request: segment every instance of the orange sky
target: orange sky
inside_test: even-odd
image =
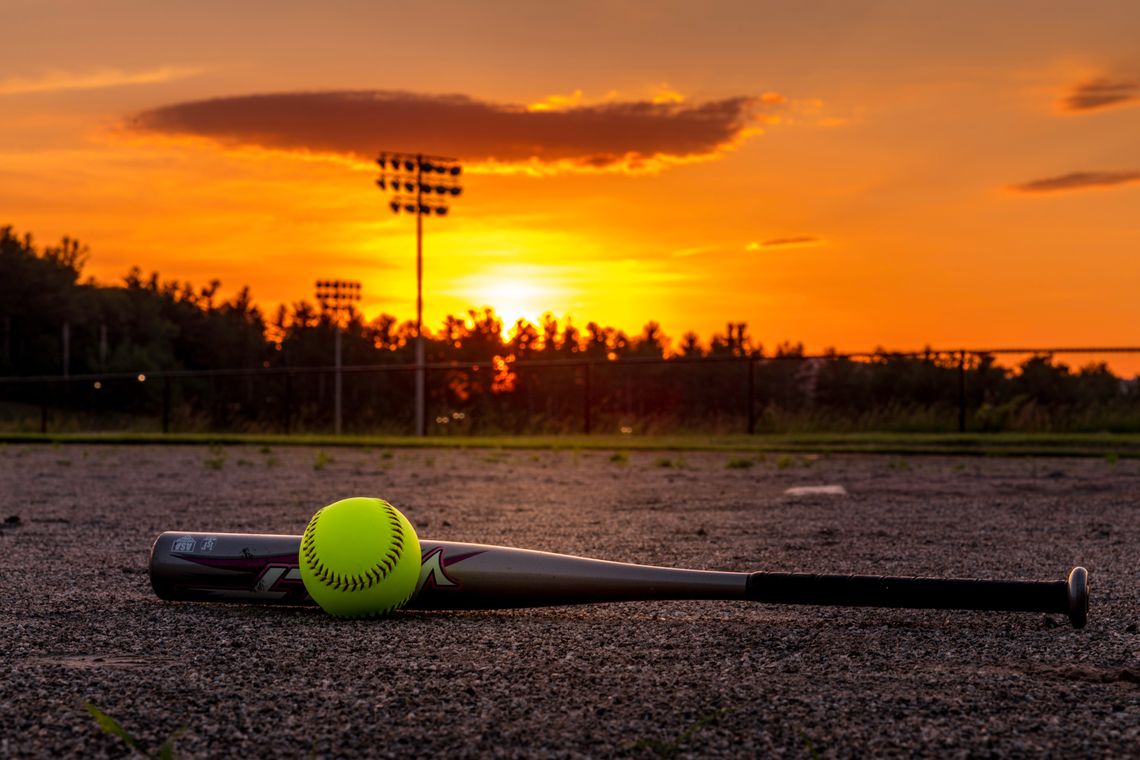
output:
[[[414,220],[391,214],[375,185],[374,154],[385,148],[459,155],[466,163],[465,192],[446,219],[427,219],[425,305],[429,326],[470,306],[493,305],[508,319],[544,312],[613,324],[635,334],[652,317],[674,338],[693,328],[706,339],[727,320],[748,322],[755,338],[769,347],[784,339],[804,341],[809,350],[1059,344],[1134,345],[1140,265],[1140,7],[1134,3],[843,2],[333,3],[103,3],[4,0],[5,54],[0,80],[0,220],[47,243],[71,234],[92,248],[89,272],[114,282],[133,265],[198,284],[217,276],[228,293],[246,283],[264,306],[309,297],[318,276],[363,280],[365,312],[414,316]]]

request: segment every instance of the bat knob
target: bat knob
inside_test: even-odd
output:
[[[1083,567],[1073,567],[1069,574],[1067,582],[1068,592],[1068,615],[1074,628],[1083,628],[1087,622],[1089,598],[1088,571]]]

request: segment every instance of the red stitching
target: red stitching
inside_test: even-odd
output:
[[[306,528],[302,543],[301,551],[306,563],[316,579],[336,590],[356,591],[371,587],[385,578],[395,567],[403,553],[404,539],[404,529],[397,510],[389,504],[382,502],[392,529],[391,546],[381,560],[372,568],[359,575],[341,575],[331,571],[316,554],[315,526],[324,509],[318,510]],[[378,612],[355,616],[351,615],[346,617],[370,617],[385,614],[406,603],[411,598],[411,594],[403,601]]]

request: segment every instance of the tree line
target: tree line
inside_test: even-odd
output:
[[[759,430],[821,429],[952,429],[963,400],[973,429],[1140,429],[1137,385],[1114,375],[1102,361],[1075,369],[1048,356],[1029,357],[1012,369],[1000,366],[991,355],[970,356],[962,368],[959,357],[931,352],[915,356],[883,352],[858,361],[830,350],[821,357],[806,357],[801,344],[783,343],[768,351],[752,338],[745,323],[731,323],[705,341],[691,331],[673,343],[652,320],[636,335],[592,321],[583,328],[547,313],[537,324],[521,319],[507,329],[492,308],[447,316],[436,329],[425,329],[428,362],[452,365],[431,371],[429,420],[440,430],[471,432],[578,429],[591,414],[596,429],[627,428],[643,432],[678,429],[732,430],[750,415]],[[8,227],[0,228],[0,377],[152,373],[167,370],[249,370],[245,377],[180,380],[161,402],[172,406],[183,427],[257,429],[284,425],[317,430],[326,424],[331,381],[323,372],[258,378],[257,371],[328,366],[332,361],[334,314],[304,299],[265,314],[245,287],[229,299],[219,297],[219,280],[200,287],[131,269],[119,284],[105,285],[83,276],[89,249],[71,238],[46,247]],[[384,313],[369,321],[351,307],[341,320],[344,365],[380,368],[414,362],[415,324]],[[351,428],[401,430],[410,422],[411,373],[350,373],[344,382]],[[51,401],[77,413],[153,410],[158,390],[107,382],[54,395]],[[0,399],[29,403],[35,389],[0,382]],[[547,366],[527,360],[589,360],[594,366]],[[693,361],[752,358],[755,362]]]

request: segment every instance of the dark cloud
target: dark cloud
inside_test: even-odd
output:
[[[1134,80],[1112,79],[1105,77],[1100,77],[1081,82],[1074,86],[1070,92],[1059,104],[1062,110],[1072,112],[1091,111],[1140,101],[1140,81]]]
[[[816,236],[802,235],[797,235],[767,239],[761,242],[752,242],[746,245],[746,250],[751,251],[757,251],[771,249],[811,247],[823,244],[824,240]]]
[[[571,164],[582,168],[641,168],[655,160],[708,156],[733,144],[755,127],[759,111],[784,107],[757,97],[737,97],[699,104],[636,102],[616,102],[552,110],[530,110],[523,106],[490,103],[459,95],[440,96],[380,91],[327,91],[239,96],[174,104],[139,113],[128,121],[128,127],[141,132],[208,137],[226,145],[253,145],[267,148],[341,154],[371,160],[380,150],[411,151],[422,149],[475,162]]]
[[[1043,193],[1072,191],[1095,188],[1107,187],[1140,181],[1140,171],[1094,171],[1092,172],[1075,172],[1063,175],[1033,180],[1012,186],[1013,190],[1025,193]]]
[[[761,246],[765,248],[772,248],[811,245],[822,242],[820,238],[809,236],[794,236],[790,237],[774,238],[762,242]]]

